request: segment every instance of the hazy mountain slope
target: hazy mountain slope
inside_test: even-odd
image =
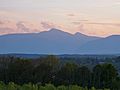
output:
[[[75,53],[75,50],[83,44],[89,41],[95,40],[100,38],[96,37],[93,37],[84,35],[80,33],[72,34],[65,32],[62,31],[57,29],[51,29],[50,31],[46,31],[38,33],[24,34],[16,34],[6,35],[0,36],[0,53],[41,53],[45,54],[44,53],[50,54],[57,53],[55,54],[64,53]]]
[[[120,35],[113,35],[108,37],[100,39],[99,39],[92,41],[89,42],[85,44],[80,47],[78,52],[80,53],[95,54],[119,54],[120,52]]]

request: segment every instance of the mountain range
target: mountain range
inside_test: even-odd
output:
[[[78,32],[74,34],[71,34],[58,29],[53,28],[48,31],[44,31],[39,33],[33,33],[19,34],[15,34],[1,35],[0,38],[0,52],[1,54],[10,53],[20,53],[41,54],[119,54],[120,52],[120,35],[113,35],[105,38],[90,36],[85,35]]]

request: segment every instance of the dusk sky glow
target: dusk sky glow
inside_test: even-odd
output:
[[[67,32],[73,33],[80,32],[87,35],[98,36],[107,36],[115,34],[120,34],[120,0],[0,0],[0,35],[4,34],[17,33],[29,33],[38,32],[51,29],[52,28],[57,28],[63,30]]]

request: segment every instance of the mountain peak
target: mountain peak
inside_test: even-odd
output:
[[[75,35],[82,35],[80,34],[84,35],[82,33],[78,32],[76,32]]]
[[[59,32],[57,31],[62,32],[62,30],[54,28],[53,28],[48,31],[53,32]]]
[[[53,28],[51,29],[47,32],[54,34],[58,34],[61,35],[59,34],[64,35],[74,35],[72,34],[59,29]]]
[[[78,36],[88,36],[86,35],[85,35],[79,32],[77,32],[73,35]]]
[[[38,34],[44,33],[51,34],[56,34],[63,33],[65,32],[59,29],[53,28],[51,28],[51,29],[47,31],[43,31]]]

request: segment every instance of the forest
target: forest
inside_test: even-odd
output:
[[[52,55],[48,55],[48,56],[35,59],[31,59],[12,57],[0,57],[0,90],[120,90],[120,78],[118,70],[112,63],[100,63],[95,65],[91,68],[87,66],[83,65],[79,64],[81,63],[73,62],[71,59],[70,61],[68,60],[64,62],[62,59],[62,61],[56,56]]]

